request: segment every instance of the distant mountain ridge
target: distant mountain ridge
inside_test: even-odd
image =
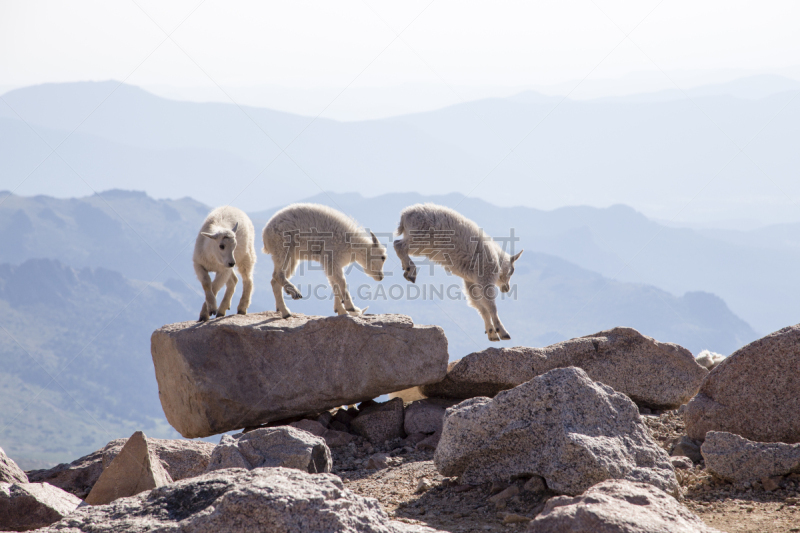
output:
[[[616,100],[577,101],[524,95],[467,102],[429,112],[361,122],[341,122],[231,104],[182,102],[161,98],[117,81],[43,85],[14,90],[2,95],[11,107],[0,105],[0,157],[3,161],[3,187],[30,196],[44,191],[67,198],[112,188],[145,189],[153,196],[178,198],[187,194],[207,204],[231,202],[249,211],[296,201],[325,191],[344,192],[356,190],[367,196],[414,190],[430,196],[457,191],[505,206],[521,204],[546,208],[564,205],[632,205],[654,217],[669,219],[676,215],[707,220],[745,217],[776,222],[797,221],[796,206],[785,197],[800,194],[795,174],[794,148],[800,141],[800,100],[790,82],[785,91],[760,98],[744,98],[715,94],[713,87],[691,89],[677,98],[641,101],[632,96]],[[758,84],[741,80],[743,94],[759,93]],[[58,154],[41,162],[68,135]]]

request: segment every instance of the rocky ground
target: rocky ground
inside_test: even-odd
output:
[[[340,476],[348,488],[361,495],[377,499],[389,516],[396,520],[428,526],[447,531],[463,533],[524,529],[524,525],[541,511],[546,501],[553,494],[526,490],[522,479],[511,488],[488,484],[474,486],[457,484],[455,480],[441,476],[433,466],[433,451],[418,451],[398,439],[377,447],[358,437],[351,444],[333,449],[333,473]],[[749,488],[737,487],[712,477],[700,462],[691,469],[676,470],[685,497],[684,504],[711,526],[729,533],[771,533],[800,532],[800,475],[792,475],[782,481],[783,486],[766,491],[760,482]],[[656,441],[668,451],[685,433],[682,419],[675,410],[655,415],[642,415]],[[386,454],[386,468],[374,469],[381,461],[377,454]]]

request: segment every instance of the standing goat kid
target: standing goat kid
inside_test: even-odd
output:
[[[246,314],[250,304],[253,287],[253,271],[256,260],[254,241],[254,227],[248,216],[242,211],[234,207],[224,206],[213,210],[205,220],[197,237],[193,256],[194,268],[204,290],[206,298],[201,310],[199,321],[205,321],[215,314],[219,317],[223,316],[230,307],[234,290],[238,280],[233,267],[236,266],[243,278],[243,291],[237,310],[238,314]],[[216,296],[224,283],[227,289],[219,307],[217,309]],[[216,272],[213,283],[208,272]]]
[[[447,272],[456,274],[464,280],[469,305],[478,310],[485,323],[485,331],[490,341],[509,340],[510,336],[499,319],[495,302],[496,292],[495,286],[505,293],[510,291],[510,279],[514,271],[514,264],[523,251],[511,256],[483,232],[478,225],[450,208],[434,204],[417,204],[406,208],[402,211],[397,232],[402,239],[394,241],[394,247],[402,263],[405,279],[415,283],[417,267],[408,255],[423,256],[444,267]]]
[[[383,280],[383,265],[386,259],[386,250],[372,232],[367,233],[351,218],[332,208],[316,204],[293,204],[277,212],[263,228],[264,253],[270,254],[274,264],[274,272],[271,282],[278,310],[284,319],[292,316],[284,301],[282,290],[294,299],[302,298],[299,289],[289,281],[300,261],[314,261],[321,264],[334,292],[334,311],[339,315],[347,314],[359,315],[364,311],[354,306],[347,287],[343,268],[356,261],[369,276],[378,281]]]

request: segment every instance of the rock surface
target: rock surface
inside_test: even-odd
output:
[[[536,475],[543,477],[549,489],[562,494],[578,495],[595,483],[611,478],[648,482],[676,496],[681,494],[668,454],[655,443],[641,420],[636,405],[626,396],[601,383],[593,382],[583,370],[571,367],[553,370],[515,388],[498,394],[494,399],[474,398],[463,402],[447,410],[443,431],[434,456],[436,468],[443,476],[459,476],[461,483],[476,484],[495,480],[507,481],[514,477]]]
[[[618,533],[722,533],[704,524],[702,520],[668,494],[648,484],[621,480],[607,480],[592,487],[578,497],[563,496],[551,498],[540,515],[530,523],[528,531],[532,533],[569,533],[573,532]]]
[[[414,401],[405,407],[404,420],[404,427],[405,433],[409,435],[417,433],[431,434],[441,432],[443,424],[446,409],[453,406],[457,402],[451,400],[433,398]]]
[[[119,453],[128,439],[124,438],[111,441],[103,448],[76,460],[69,464],[61,464],[46,470],[35,470],[28,473],[31,482],[47,482],[83,499],[87,497],[105,467],[107,467]],[[158,457],[170,476],[175,481],[199,475],[205,472],[215,445],[207,442],[172,439],[158,439],[148,438],[148,444]]]
[[[363,408],[350,424],[351,430],[367,439],[373,443],[382,443],[387,440],[403,437],[404,413],[404,401],[398,397],[387,402],[369,405]]]
[[[415,326],[409,317],[402,315],[377,315],[318,317],[296,315],[284,320],[276,311],[244,315],[234,315],[203,323],[189,322],[167,325],[154,332],[151,339],[151,349],[162,406],[169,422],[185,437],[202,437],[359,402],[408,387],[437,382],[444,378],[448,357],[446,336],[439,326]]]
[[[6,483],[0,482],[0,531],[26,531],[44,527],[60,520],[74,511],[83,502],[79,498],[47,483]]]
[[[420,387],[421,393],[428,397],[465,399],[480,396],[492,397],[500,391],[509,389],[556,368],[573,367],[583,368],[592,380],[601,382],[630,397],[639,406],[660,409],[673,409],[688,401],[696,393],[708,371],[697,363],[690,352],[676,344],[659,342],[631,328],[618,327],[613,329],[559,343],[543,348],[518,347],[514,348],[491,348],[471,354],[451,365],[444,380],[439,383]]]
[[[317,473],[330,472],[332,465],[331,453],[324,439],[302,430],[289,426],[259,429],[235,436],[224,435],[213,453],[208,467],[208,471],[232,468],[284,467],[297,469],[309,473]]]
[[[793,473],[800,473],[800,444],[772,443],[764,443],[751,441],[740,436],[725,432],[713,432],[706,433],[706,439],[701,448],[701,452],[705,460],[706,468],[717,476],[727,481],[736,482],[756,481],[776,476],[781,476]]]
[[[168,484],[173,481],[162,465],[158,457],[148,444],[148,440],[142,431],[136,431],[127,441],[119,453],[102,472],[85,500],[89,505],[104,505],[117,499],[130,496]]]
[[[22,471],[16,463],[6,455],[2,448],[0,448],[0,483],[28,483],[28,479],[24,471]]]
[[[196,478],[181,481],[134,497],[122,499],[105,506],[83,508],[43,531],[69,533],[136,533],[148,531],[170,532],[189,531],[196,533],[242,533],[256,531],[279,531],[285,533],[331,532],[356,533],[435,533],[434,529],[390,521],[376,500],[359,496],[344,488],[340,478],[330,474],[307,474],[293,469],[265,468],[250,470],[235,469],[215,471]]]
[[[700,443],[697,442],[684,435],[678,441],[673,447],[671,454],[673,456],[680,456],[688,458],[694,463],[698,463],[702,461],[703,457],[701,453]]]
[[[704,440],[707,431],[723,431],[732,433],[754,441],[795,443],[800,442],[800,324],[780,330],[741,348],[721,362],[704,380],[696,397],[691,400],[683,413],[688,436],[697,440]]]

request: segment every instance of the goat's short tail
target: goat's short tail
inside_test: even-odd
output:
[[[403,225],[402,218],[399,223],[396,231],[398,236],[403,236],[404,232],[405,234],[405,229]]]

